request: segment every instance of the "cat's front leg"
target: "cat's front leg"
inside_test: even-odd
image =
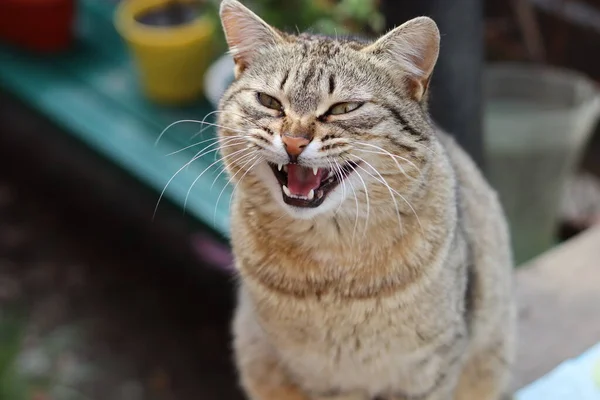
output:
[[[240,290],[238,306],[236,310],[232,328],[234,337],[233,342],[235,361],[242,387],[248,400],[314,400],[303,392],[290,378],[277,356],[273,348],[265,337],[264,332],[256,321],[252,305],[244,290]]]
[[[243,388],[249,400],[370,400],[366,394],[357,392],[318,394],[305,392],[291,380],[282,366],[269,350],[261,344],[261,340],[238,338],[236,345],[236,356],[238,368]]]
[[[234,343],[236,363],[242,386],[246,395],[249,400],[372,400],[363,392],[321,393],[305,392],[294,382],[276,356],[272,348],[256,328],[255,322],[247,315],[243,315],[244,309],[240,308],[234,325],[235,336]]]
[[[261,338],[243,335],[237,335],[234,342],[235,346],[235,357],[241,384],[246,395],[249,400],[314,400],[301,391],[299,387],[292,382],[270,348]]]

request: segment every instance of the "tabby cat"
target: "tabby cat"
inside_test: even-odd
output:
[[[235,65],[235,80],[221,99],[219,114],[220,145],[226,167],[235,185],[231,214],[232,243],[240,279],[237,310],[233,324],[235,356],[242,387],[250,400],[498,400],[508,395],[510,368],[514,358],[515,312],[512,283],[512,258],[505,219],[496,195],[466,153],[431,121],[427,111],[427,89],[438,55],[440,35],[435,23],[426,16],[412,19],[372,43],[304,34],[292,35],[273,28],[236,0],[221,2],[221,20]]]

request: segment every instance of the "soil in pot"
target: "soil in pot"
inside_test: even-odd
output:
[[[145,25],[159,27],[171,27],[183,25],[191,23],[202,15],[203,8],[201,4],[197,2],[171,1],[164,5],[153,9],[136,17],[136,21]]]

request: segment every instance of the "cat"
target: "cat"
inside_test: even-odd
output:
[[[505,218],[497,197],[468,155],[432,122],[427,111],[428,84],[438,57],[440,34],[434,21],[426,17],[414,18],[370,43],[308,34],[291,35],[272,27],[236,0],[223,0],[219,12],[235,67],[235,80],[222,97],[219,108],[219,142],[225,166],[235,186],[231,208],[231,240],[239,279],[238,302],[232,326],[235,359],[244,392],[250,400],[498,400],[507,396],[515,350],[515,303],[513,299],[512,257]]]

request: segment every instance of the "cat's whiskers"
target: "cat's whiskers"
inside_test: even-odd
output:
[[[240,171],[242,171],[248,164],[253,163],[241,176],[240,181],[245,177],[248,172],[256,166],[256,164],[262,160],[262,156],[258,153],[254,152],[240,158],[239,163],[244,157],[250,156],[250,158],[244,162],[234,174],[229,178],[227,182],[223,187],[218,196],[215,206],[213,216],[213,223],[216,223],[216,215],[220,199],[225,190],[230,184]],[[227,168],[224,168],[220,175]],[[218,177],[215,178],[215,182]],[[214,180],[213,183],[214,186]]]
[[[193,135],[191,136],[190,140],[192,140],[197,136],[201,134],[207,127],[208,126],[204,126],[204,124],[207,118],[212,115],[216,114],[220,112],[219,110],[214,110],[214,111],[207,113],[203,118],[201,122],[201,126],[200,130]]]
[[[408,206],[411,210],[415,216],[418,224],[422,232],[424,232],[424,230],[419,217],[416,211],[410,202],[401,194],[397,190],[393,189],[381,174],[372,166],[364,160],[359,157],[355,155],[351,155],[359,159],[363,162],[368,165],[379,175],[380,179],[371,174],[359,165],[357,166],[370,175],[379,182],[386,186],[390,190],[403,200]]]
[[[403,174],[407,177],[411,179],[416,179],[408,175],[404,168],[398,163],[397,158],[411,165],[421,174],[420,168],[410,160],[406,158],[392,153],[386,150],[379,146],[368,143],[355,141],[354,144],[371,147],[379,150],[381,152],[355,148],[358,151],[375,154],[386,155],[392,158],[392,159]]]
[[[219,151],[214,153],[214,160],[216,160],[217,154],[223,149],[228,148],[226,147],[241,146],[245,144],[246,144],[246,147],[250,147],[249,141],[248,139],[249,135],[244,135],[239,137],[236,135],[229,137],[224,137],[220,138],[219,144],[218,149],[219,147]],[[240,139],[240,143],[239,141],[233,139],[233,138]]]
[[[207,149],[214,146],[215,144],[232,142],[234,140],[239,140],[241,144],[246,140],[244,136],[237,135],[232,137],[220,138],[216,137],[207,139],[201,141],[187,146],[181,149],[172,152],[165,155],[166,157],[171,156],[179,153],[194,147],[198,146],[207,142],[214,141],[202,149]]]
[[[243,148],[220,158],[212,163],[201,172],[194,180],[190,186],[186,194],[184,202],[184,208],[183,206],[184,211],[186,210],[187,202],[192,189],[199,179],[211,168],[215,165],[222,161],[226,160],[230,157],[237,155],[242,152],[249,151],[251,151],[247,148]]]
[[[218,179],[226,170],[226,166],[224,165],[221,169],[221,170],[215,178],[212,183],[210,189],[213,190],[211,189],[215,186],[214,185]],[[242,161],[240,160],[246,157],[245,155],[241,157],[236,161],[238,162]],[[229,146],[224,146],[219,149],[220,150]]]
[[[157,210],[164,195],[167,189],[170,184],[176,177],[179,173],[188,167],[191,163],[209,153],[218,151],[220,148],[216,148],[205,152],[201,151],[195,155],[172,175],[165,185],[158,198],[157,203],[154,210],[152,219],[154,219],[156,215]]]
[[[229,127],[216,123],[197,121],[192,121],[202,125],[204,125],[203,126],[200,131],[193,135],[190,139],[193,139],[209,127],[214,127],[218,128],[232,132],[244,134],[246,133],[246,130],[242,129],[238,129]],[[189,120],[188,120],[187,122],[193,122]]]
[[[355,212],[355,221],[353,230],[353,234],[351,242],[353,244],[355,239],[359,218],[359,207],[357,195],[356,191],[352,182],[348,180],[347,182],[352,190],[356,207]],[[346,179],[343,178],[342,168],[337,161],[334,160],[335,168],[333,173],[337,175],[338,180],[344,184],[346,183]]]
[[[375,171],[379,175],[383,181],[384,186],[387,188],[391,198],[394,203],[400,231],[400,233],[402,236],[404,231],[401,218],[401,214],[395,197],[391,187],[387,182],[375,168],[369,163],[365,160],[355,155],[352,155],[360,160],[358,161],[365,164]],[[360,166],[360,164],[356,165],[368,174],[375,179],[380,181],[368,171]]]
[[[369,191],[365,182],[361,175],[358,172],[356,175],[358,176],[361,181],[365,191],[366,199],[366,207],[367,205],[366,215],[363,233],[363,237],[366,236],[368,225],[370,214],[370,206]]]
[[[227,144],[224,146],[220,146],[210,149],[208,145],[207,147],[199,151],[193,156],[191,161],[185,166],[188,167],[194,161],[207,155],[211,153],[214,153],[215,158],[214,159],[215,162],[217,159],[217,155],[221,150],[226,148],[231,147],[239,146],[244,144],[244,142],[240,143],[233,143]],[[212,144],[210,147],[213,147]]]
[[[199,135],[210,126],[212,126],[211,122],[210,124],[205,122],[208,117],[223,112],[222,110],[215,110],[205,115],[201,122],[201,129],[193,135],[191,136],[190,140],[194,139],[195,137]],[[232,114],[234,113],[229,112]],[[206,126],[203,125],[207,124],[206,125]],[[236,115],[238,114],[233,114]]]
[[[255,167],[255,164],[253,164],[244,174],[237,182],[232,190],[229,201],[231,203],[233,195],[234,195],[239,185],[242,181],[246,175],[251,169]],[[263,160],[265,158],[262,156],[260,156],[259,160],[257,163]]]
[[[343,180],[341,180],[342,186],[342,199],[339,204],[338,207],[334,213],[335,214],[337,214],[342,206],[344,202],[344,200],[346,196],[346,189],[345,184]],[[328,157],[326,157],[326,161],[328,162],[330,168],[329,169],[335,174],[338,179],[340,178],[336,173],[336,169],[335,169],[331,159]]]
[[[353,229],[352,243],[354,243],[354,240],[356,236],[356,232],[358,227],[359,215],[359,206],[358,199],[355,187],[354,186],[351,181],[347,181],[353,193],[354,198],[355,202],[355,221]]]
[[[217,124],[201,121],[190,119],[183,119],[174,122],[170,124],[165,128],[161,132],[155,141],[154,146],[158,145],[159,142],[164,135],[171,127],[184,123],[196,123],[196,124],[212,126],[217,127],[228,130],[233,132],[245,134],[243,130],[227,127]],[[191,138],[197,136],[198,132]],[[202,128],[200,132],[204,131]]]
[[[213,180],[212,185],[211,183],[210,189],[211,191],[219,177],[227,170],[227,166],[223,165],[219,172]],[[239,164],[240,163],[249,156],[253,155],[254,153],[250,152],[252,153],[245,154],[240,156],[235,162]],[[243,168],[243,165],[242,167],[239,168]],[[224,185],[227,186],[227,185],[228,184]]]
[[[354,139],[351,143],[354,145],[361,145],[374,148],[380,150],[388,155],[392,156],[392,158],[396,163],[396,164],[399,168],[406,176],[410,178],[403,169],[394,158],[395,155],[391,153],[379,146],[377,146],[373,144],[355,140]],[[413,163],[409,160],[403,157],[399,156],[396,156],[407,162],[413,165],[417,170],[417,171],[421,172],[419,168]],[[351,134],[347,129],[342,128],[342,130]],[[365,150],[355,149],[360,151],[364,151]]]
[[[258,127],[262,129],[263,127],[255,121],[247,117],[240,114],[229,111],[219,110],[214,110],[206,115],[202,120],[201,123],[207,125],[207,126],[202,126],[200,130],[194,134],[191,138],[192,139],[199,135],[205,130],[206,130],[208,126],[210,126],[219,126],[214,124],[205,122],[205,121],[208,116],[220,113],[225,113],[239,117],[250,123],[251,123]]]

